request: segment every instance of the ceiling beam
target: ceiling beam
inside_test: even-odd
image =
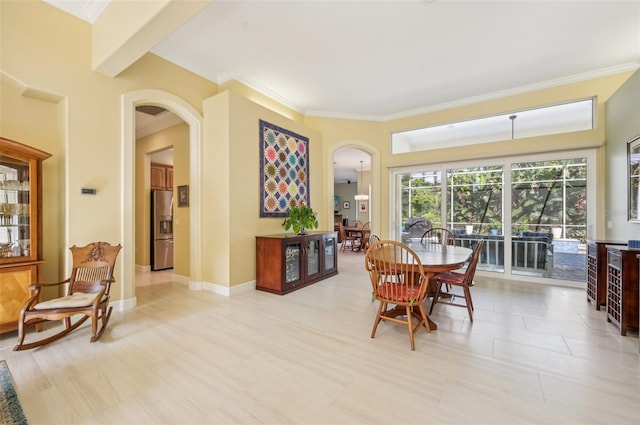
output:
[[[116,76],[126,69],[162,40],[206,7],[213,0],[192,0],[188,1],[174,0],[156,0],[151,2],[125,1],[111,1],[93,25],[92,30],[92,66],[94,70],[112,77]]]

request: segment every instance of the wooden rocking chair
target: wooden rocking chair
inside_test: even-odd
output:
[[[121,245],[113,246],[105,242],[95,242],[83,247],[71,247],[73,262],[71,277],[63,281],[55,283],[34,283],[28,288],[34,292],[21,311],[18,326],[18,343],[12,350],[16,351],[34,348],[54,341],[66,335],[75,329],[91,317],[92,321],[92,331],[91,342],[97,341],[102,335],[108,323],[112,309],[109,305],[109,290],[113,280],[114,267],[118,253],[121,249]],[[25,343],[25,327],[32,325],[39,325],[45,322],[63,320],[65,325],[63,330],[49,337],[36,341]],[[68,284],[66,296],[45,301],[40,301],[42,288],[58,286]],[[84,315],[72,325],[71,319],[75,315]],[[102,324],[98,330],[99,320]]]

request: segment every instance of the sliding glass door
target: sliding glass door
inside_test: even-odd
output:
[[[523,274],[532,273],[558,279],[582,281],[586,280],[586,257],[585,252],[587,221],[587,158],[579,156],[560,160],[555,160],[511,163],[511,212],[513,253],[512,258],[512,269],[514,274]]]
[[[556,279],[579,282],[585,281],[585,249],[589,223],[589,181],[593,181],[592,172],[593,152],[576,152],[541,156],[537,158],[505,158],[481,164],[446,164],[393,170],[392,175],[395,207],[391,216],[396,239],[408,243],[418,243],[424,231],[431,227],[444,227],[454,231],[458,245],[473,246],[480,239],[485,241],[478,269],[543,279]]]

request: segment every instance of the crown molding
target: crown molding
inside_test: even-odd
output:
[[[430,106],[387,115],[367,115],[343,113],[318,110],[304,110],[293,102],[257,83],[241,75],[235,75],[230,73],[221,75],[217,84],[222,84],[230,80],[235,80],[293,110],[306,116],[312,117],[342,119],[378,122],[386,122],[395,120],[453,108],[495,99],[561,86],[630,71],[634,71],[640,68],[640,61],[634,61],[623,64],[609,67],[523,86],[443,103]]]
[[[453,108],[495,99],[556,87],[603,77],[620,73],[636,70],[640,68],[640,61],[634,61],[619,65],[550,80],[505,90],[453,101],[394,114],[387,115],[382,118],[382,121],[387,121],[419,115]]]

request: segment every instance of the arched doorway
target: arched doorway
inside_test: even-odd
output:
[[[201,280],[201,207],[201,170],[200,155],[202,143],[202,130],[203,118],[192,106],[177,96],[158,90],[141,90],[127,93],[122,96],[122,136],[121,140],[122,156],[122,184],[121,191],[122,195],[121,238],[124,249],[120,265],[121,269],[122,283],[120,289],[120,311],[132,308],[136,306],[135,289],[135,238],[134,234],[135,212],[135,187],[134,183],[135,169],[135,107],[141,105],[154,105],[162,107],[176,114],[189,125],[189,156],[190,170],[189,174],[190,194],[190,267],[189,286],[193,287],[198,285]]]
[[[361,157],[366,155],[370,159],[371,169],[369,182],[371,187],[370,199],[368,200],[368,204],[370,220],[376,233],[383,232],[387,227],[382,224],[380,210],[382,203],[380,192],[380,181],[381,177],[380,168],[380,153],[375,147],[368,143],[355,140],[350,140],[338,143],[330,148],[328,154],[328,174],[328,186],[327,191],[329,195],[329,199],[333,200],[335,195],[334,184],[335,177],[334,166],[334,154],[338,151],[345,148],[355,152],[360,152]],[[328,216],[333,224],[334,212],[334,203],[329,201],[327,209]],[[360,166],[359,157],[355,162]]]

